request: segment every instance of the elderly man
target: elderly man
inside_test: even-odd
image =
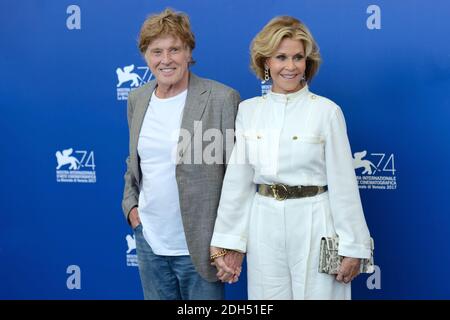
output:
[[[145,299],[224,299],[224,281],[235,282],[240,270],[233,267],[241,264],[242,254],[232,251],[227,253],[228,269],[219,273],[210,262],[209,247],[213,231],[227,158],[227,150],[231,151],[233,141],[225,144],[226,130],[234,130],[234,122],[240,98],[236,91],[215,81],[199,78],[189,71],[195,42],[188,17],[184,14],[167,9],[161,13],[149,17],[142,26],[139,39],[139,48],[156,79],[130,93],[128,100],[129,152],[122,205],[124,213],[135,233],[139,270]],[[205,158],[208,145],[203,136],[207,130],[220,133],[215,150],[214,161]],[[200,143],[196,139],[200,135]]]

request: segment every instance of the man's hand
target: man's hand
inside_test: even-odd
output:
[[[229,250],[227,254],[224,256],[217,257],[211,264],[215,266],[218,270],[217,277],[223,282],[233,283],[238,281],[239,276],[241,271],[241,268],[239,262],[239,255],[242,255],[243,259],[243,254],[230,250]],[[214,247],[210,247],[210,254],[212,255],[222,250],[222,248]],[[230,263],[234,266],[237,268],[232,268],[228,263]],[[227,258],[230,254],[231,256]]]
[[[225,264],[233,270],[234,270],[235,280],[237,280],[232,282],[237,282],[242,270],[242,265],[244,257],[244,253],[238,252],[233,250],[229,250],[227,254],[224,256]]]
[[[137,207],[133,207],[135,208],[132,208],[129,214],[129,219],[132,229],[135,229],[140,223],[141,225],[141,220],[140,220],[138,212],[138,208]]]
[[[336,280],[339,282],[349,283],[350,282],[360,273],[360,264],[361,262],[359,258],[344,257],[341,263],[338,274],[337,273]]]

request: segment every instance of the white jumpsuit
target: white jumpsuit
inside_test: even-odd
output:
[[[240,104],[236,122],[236,141],[225,176],[218,213],[211,245],[236,250],[247,253],[248,281],[248,299],[351,299],[351,285],[337,282],[335,276],[318,273],[320,240],[322,236],[339,236],[339,254],[347,257],[370,258],[370,236],[363,213],[347,135],[345,122],[341,109],[332,101],[314,94],[306,86],[299,91],[288,95],[270,92],[264,96],[245,100]],[[292,186],[328,186],[328,191],[316,196],[281,201],[256,194],[256,184],[269,184],[280,183]]]

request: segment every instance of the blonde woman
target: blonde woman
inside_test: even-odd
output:
[[[211,253],[216,253],[224,249],[232,249],[247,254],[248,272],[248,299],[351,299],[350,283],[359,273],[360,259],[370,257],[370,236],[364,216],[353,166],[344,117],[340,107],[330,100],[310,92],[308,85],[318,70],[321,61],[318,47],[307,27],[294,17],[283,16],[272,19],[256,36],[251,45],[251,66],[259,79],[272,81],[272,90],[266,95],[246,100],[240,104],[236,122],[236,142],[225,177],[211,245]],[[338,276],[318,272],[320,237],[338,235],[340,240],[339,255],[344,256]],[[222,266],[232,264],[226,261],[226,256],[216,254],[215,263],[223,279],[235,279],[237,275],[229,274]]]

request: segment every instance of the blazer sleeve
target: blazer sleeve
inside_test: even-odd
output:
[[[130,212],[132,208],[138,206],[139,186],[131,168],[130,161],[130,154],[126,160],[127,167],[126,172],[124,176],[125,183],[122,202],[122,210],[129,224],[130,222],[128,218]],[[128,126],[131,139],[131,127],[134,109],[134,105],[132,99],[132,93],[130,92],[127,104],[127,112]]]
[[[230,249],[242,252],[246,252],[248,233],[248,226],[251,207],[257,186],[253,182],[254,170],[248,162],[245,150],[245,140],[243,134],[243,112],[239,109],[236,120],[236,141],[225,174],[215,226],[211,242],[212,246]]]
[[[328,131],[326,134],[325,151],[326,170],[331,212],[333,219],[336,232],[339,238],[339,247],[338,254],[342,256],[358,258],[370,258],[370,236],[363,212],[359,191],[354,168],[352,155],[347,133],[345,119],[341,110],[338,106],[330,120]]]

